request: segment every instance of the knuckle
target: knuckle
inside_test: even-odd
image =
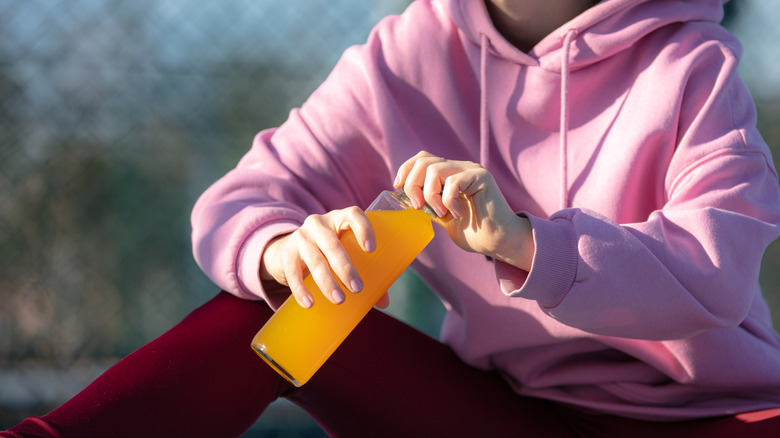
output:
[[[289,244],[285,246],[288,248],[291,247],[296,247],[294,248],[300,247],[302,241],[305,240],[306,233],[306,229],[302,226],[300,228],[291,233],[288,240]]]
[[[440,191],[432,184],[426,184],[423,191],[426,196],[432,196],[439,195]]]
[[[345,213],[350,217],[361,216],[363,212],[363,210],[356,206],[351,206],[344,209]]]
[[[444,181],[445,187],[450,190],[451,190],[456,187],[457,187],[458,183],[459,176],[457,174],[453,174],[446,177]]]
[[[310,262],[308,265],[309,272],[314,276],[318,278],[327,278],[330,274],[330,266],[325,260],[321,259],[317,259]]]
[[[344,259],[340,259],[335,261],[334,260],[330,267],[334,273],[337,273],[339,277],[343,277],[346,274],[352,274],[351,268],[350,270],[351,265],[349,261]]]
[[[322,239],[322,241],[318,243],[321,252],[327,254],[338,253],[341,249],[341,244],[338,239],[332,238],[334,239]]]
[[[313,215],[310,215],[305,218],[301,228],[307,229],[311,227],[316,226],[322,220],[321,215],[315,214],[311,214]]]

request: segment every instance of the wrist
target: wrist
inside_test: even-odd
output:
[[[276,281],[277,283],[284,284],[283,279],[283,268],[279,262],[278,252],[284,240],[290,233],[273,237],[267,244],[260,258],[259,275],[261,280],[266,281]]]
[[[526,271],[530,271],[535,253],[535,244],[533,236],[533,230],[530,220],[524,216],[515,216],[516,220],[512,221],[512,228],[507,230],[507,238],[503,239],[504,245],[493,256],[495,259],[514,266]]]

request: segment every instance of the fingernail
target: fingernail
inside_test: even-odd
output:
[[[345,299],[345,295],[343,293],[340,289],[336,289],[332,291],[332,296],[334,301],[338,304],[342,303]]]
[[[436,213],[438,217],[442,217],[445,215],[441,209],[439,207],[433,206],[434,212]]]
[[[301,303],[302,307],[306,308],[310,308],[313,306],[313,302],[311,298],[307,296],[305,296],[301,298]]]
[[[363,286],[362,282],[356,279],[351,281],[350,286],[352,292],[358,292],[362,290]]]
[[[398,187],[398,186],[400,183],[400,175],[397,175],[394,180],[393,185],[394,187]]]
[[[364,245],[366,252],[372,252],[376,249],[375,248],[374,242],[369,239],[367,239],[364,244]]]
[[[420,204],[413,198],[410,199],[412,205],[415,210],[416,208],[416,210],[420,208]]]
[[[462,215],[462,210],[461,212],[460,206],[457,205],[450,209],[450,212],[455,219],[459,219]]]

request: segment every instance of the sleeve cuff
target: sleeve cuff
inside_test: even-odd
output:
[[[576,274],[578,259],[577,237],[571,221],[567,218],[559,217],[547,220],[523,213],[530,221],[533,229],[533,236],[536,248],[530,272],[525,271],[514,266],[498,261],[495,264],[496,273],[499,284],[503,293],[509,296],[536,300],[542,308],[553,308],[560,304],[567,294],[573,284]]]
[[[237,263],[237,278],[242,297],[255,300],[262,299],[269,303],[273,308],[277,308],[282,302],[276,303],[274,299],[275,294],[271,294],[263,284],[259,276],[260,259],[267,244],[274,237],[294,231],[300,227],[299,223],[287,220],[278,220],[264,224],[252,232],[245,240],[239,253]]]

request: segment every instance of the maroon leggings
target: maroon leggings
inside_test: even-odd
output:
[[[317,374],[303,388],[294,388],[261,361],[249,347],[253,335],[273,313],[264,303],[246,301],[222,292],[160,337],[123,359],[65,404],[41,418],[30,418],[8,431],[0,433],[2,437],[175,437],[216,437],[240,436],[277,397],[284,397],[306,410],[330,436],[339,437],[540,437],[674,437],[749,437],[777,436],[780,427],[780,409],[719,418],[675,423],[653,423],[585,412],[561,404],[515,395],[497,373],[480,371],[461,362],[447,346],[374,309]]]

